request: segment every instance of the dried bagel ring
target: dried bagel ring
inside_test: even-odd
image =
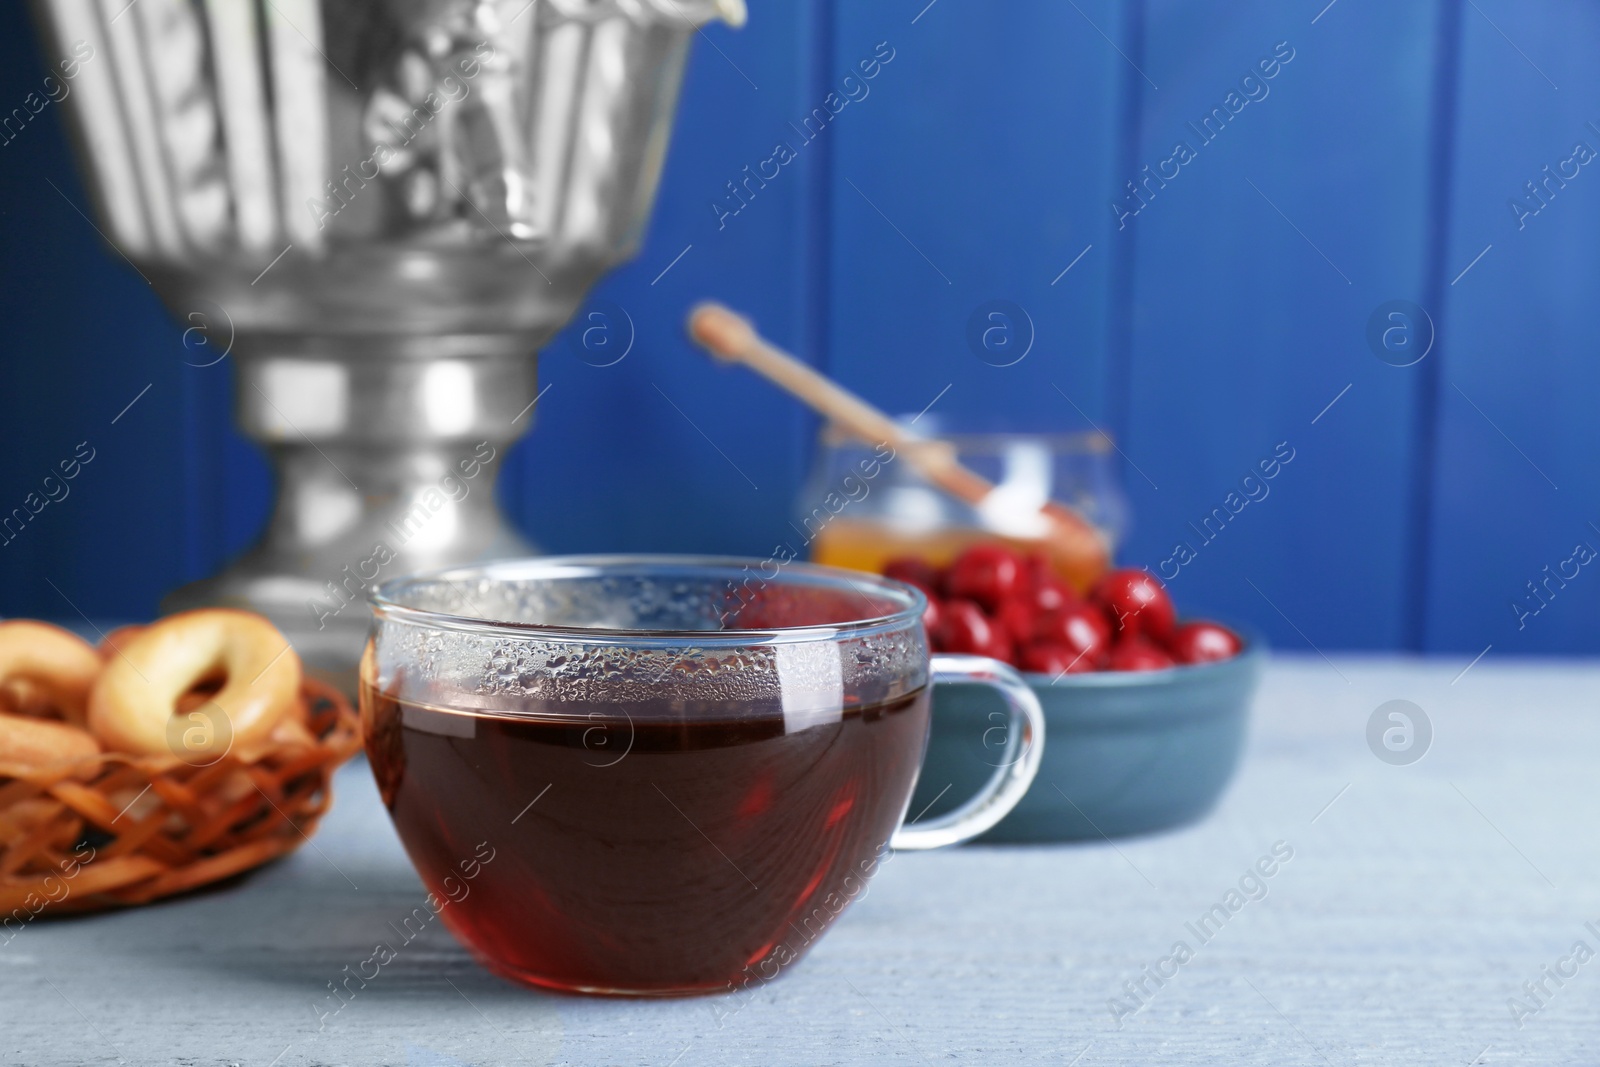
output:
[[[110,660],[120,653],[120,650],[147,627],[142,624],[128,624],[119,627],[102,636],[102,640],[97,647],[97,651],[103,660]]]
[[[161,619],[121,645],[90,691],[88,725],[106,749],[144,755],[223,753],[231,746],[254,747],[294,712],[300,700],[301,664],[285,638],[265,617],[233,609],[199,609]],[[179,701],[193,688],[219,680],[222,685],[201,707],[179,714]],[[202,715],[209,720],[210,730],[192,731],[189,722]]]
[[[5,689],[15,710],[55,709],[67,722],[82,726],[88,695],[103,662],[92,646],[67,630],[45,623],[27,620],[0,621],[0,689]]]
[[[0,764],[20,764],[28,767],[39,768],[72,763],[97,755],[101,750],[93,736],[81,728],[65,723],[16,715],[0,714]]]

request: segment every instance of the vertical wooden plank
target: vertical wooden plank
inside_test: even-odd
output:
[[[825,136],[833,139],[830,369],[846,384],[892,412],[916,413],[933,403],[933,421],[946,429],[1048,431],[1086,428],[1086,419],[1104,420],[1111,226],[1103,205],[1109,196],[1125,61],[1117,51],[1125,43],[1124,4],[1111,0],[1064,4],[1034,2],[1006,7],[900,0],[885,4],[841,5],[831,91],[847,96],[843,76],[892,55],[831,123]],[[1011,305],[1005,321],[986,318],[1003,301]],[[989,325],[999,326],[986,348],[980,341]]]
[[[787,525],[802,470],[799,444],[803,417],[794,403],[743,371],[716,366],[684,337],[683,323],[694,302],[715,297],[749,313],[776,341],[803,351],[808,336],[807,249],[815,160],[798,157],[769,181],[747,180],[744,167],[759,168],[805,105],[819,25],[813,3],[789,1],[752,6],[750,22],[740,31],[711,25],[694,42],[656,209],[639,256],[603,281],[575,322],[541,354],[541,399],[534,428],[507,459],[502,492],[521,528],[546,551],[697,551],[765,554]],[[729,190],[738,181],[742,201]]]
[[[146,618],[183,572],[188,500],[183,479],[185,410],[180,335],[146,283],[105,245],[88,218],[93,213],[62,132],[63,105],[48,99],[71,85],[58,78],[60,56],[44,55],[24,4],[0,10],[0,100],[8,117],[16,106],[31,116],[7,131],[0,152],[0,230],[5,244],[0,264],[0,425],[6,428],[5,462],[0,468],[0,515],[56,495],[0,550],[0,613],[78,620],[77,609],[102,618]],[[77,476],[61,482],[63,461]],[[72,467],[76,458],[93,453],[92,461]]]
[[[187,519],[183,582],[211,576],[256,542],[266,526],[276,490],[272,472],[260,447],[242,436],[234,425],[236,360],[231,355],[220,357],[229,339],[230,327],[225,317],[216,321],[204,319],[209,336],[202,345],[190,333],[184,347],[182,377],[185,400],[184,470]]]
[[[1439,3],[1380,8],[1365,3],[1240,3],[1222,9],[1174,0],[1147,0],[1137,149],[1115,206],[1132,259],[1130,350],[1118,360],[1128,397],[1122,444],[1132,467],[1127,480],[1138,522],[1127,556],[1165,574],[1184,608],[1252,622],[1276,644],[1291,648],[1385,648],[1402,640],[1410,496],[1414,490],[1412,426],[1416,379],[1376,358],[1365,338],[1369,316],[1386,300],[1420,300],[1426,284],[1430,137]]]
[[[214,417],[217,398],[209,387],[224,374],[214,365],[209,367],[189,366],[179,376],[182,410],[182,440],[181,490],[185,505],[179,532],[182,538],[180,563],[182,580],[189,581],[204,577],[219,565],[222,545],[222,512],[223,458],[219,443],[220,421]],[[184,362],[196,362],[194,348],[186,344]],[[211,361],[201,345],[198,363]],[[185,339],[192,341],[198,335],[186,333]]]
[[[1591,311],[1600,276],[1593,235],[1600,230],[1600,165],[1580,162],[1600,154],[1600,76],[1593,64],[1593,42],[1600,37],[1600,10],[1571,0],[1530,8],[1501,0],[1474,0],[1463,13],[1463,51],[1439,388],[1439,434],[1426,639],[1428,648],[1476,654],[1492,644],[1494,655],[1536,652],[1595,653],[1600,641],[1592,621],[1600,605],[1600,578],[1580,559],[1600,547],[1600,472],[1593,463],[1600,441],[1594,408],[1600,385]]]
[[[219,437],[226,477],[221,493],[223,513],[223,560],[231,559],[253,544],[265,528],[270,512],[275,487],[272,473],[261,448],[238,433],[232,422],[232,373],[225,391],[229,402]]]

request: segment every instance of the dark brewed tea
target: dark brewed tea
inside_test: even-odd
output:
[[[366,686],[362,694],[370,759],[391,815],[425,884],[445,903],[441,917],[457,936],[492,967],[522,981],[569,990],[646,993],[707,992],[771,976],[801,955],[863,887],[905,811],[923,755],[929,722],[928,690],[922,689],[891,702],[846,708],[839,719],[787,730],[783,715],[729,716],[726,705],[700,713],[693,705],[603,704],[590,714],[533,703],[486,712],[446,710],[402,702]],[[460,864],[475,857],[481,842],[495,850],[468,885],[460,880]]]

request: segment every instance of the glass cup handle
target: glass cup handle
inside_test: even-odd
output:
[[[933,685],[959,681],[983,684],[996,689],[1005,700],[1010,715],[1006,730],[1006,744],[999,766],[980,792],[956,809],[928,822],[899,828],[890,840],[891,848],[899,850],[926,850],[964,842],[992,828],[1016,806],[1031,785],[1039,768],[1045,736],[1045,721],[1039,700],[1016,670],[1000,661],[978,656],[941,654],[930,657],[930,677]]]

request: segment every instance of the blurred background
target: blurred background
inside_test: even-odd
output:
[[[1156,569],[1190,546],[1170,585],[1184,611],[1248,622],[1281,649],[1575,654],[1600,652],[1600,578],[1583,573],[1600,540],[1596,346],[1581,317],[1600,284],[1600,176],[1587,165],[1600,150],[1600,74],[1592,60],[1600,9],[1573,0],[1517,5],[1508,0],[1203,2],[1082,0],[980,6],[962,0],[756,1],[744,30],[710,25],[692,53],[657,207],[639,257],[601,282],[576,322],[541,354],[537,423],[504,463],[499,492],[515,523],[547,552],[702,551],[768,556],[800,512],[819,427],[795,403],[744,371],[713,366],[682,334],[687,307],[713,297],[748,312],[766,334],[878,405],[956,430],[1107,431],[1132,517],[1119,560]],[[48,73],[24,4],[0,7],[0,362],[0,512],[10,513],[75,449],[93,452],[68,493],[0,547],[0,612],[50,618],[145,618],[174,585],[213,573],[257,536],[270,505],[267,465],[231,425],[232,360],[202,367],[152,290],[98,237],[64,131],[61,105],[22,109]],[[1286,452],[1293,458],[1236,513],[1243,477]]]

